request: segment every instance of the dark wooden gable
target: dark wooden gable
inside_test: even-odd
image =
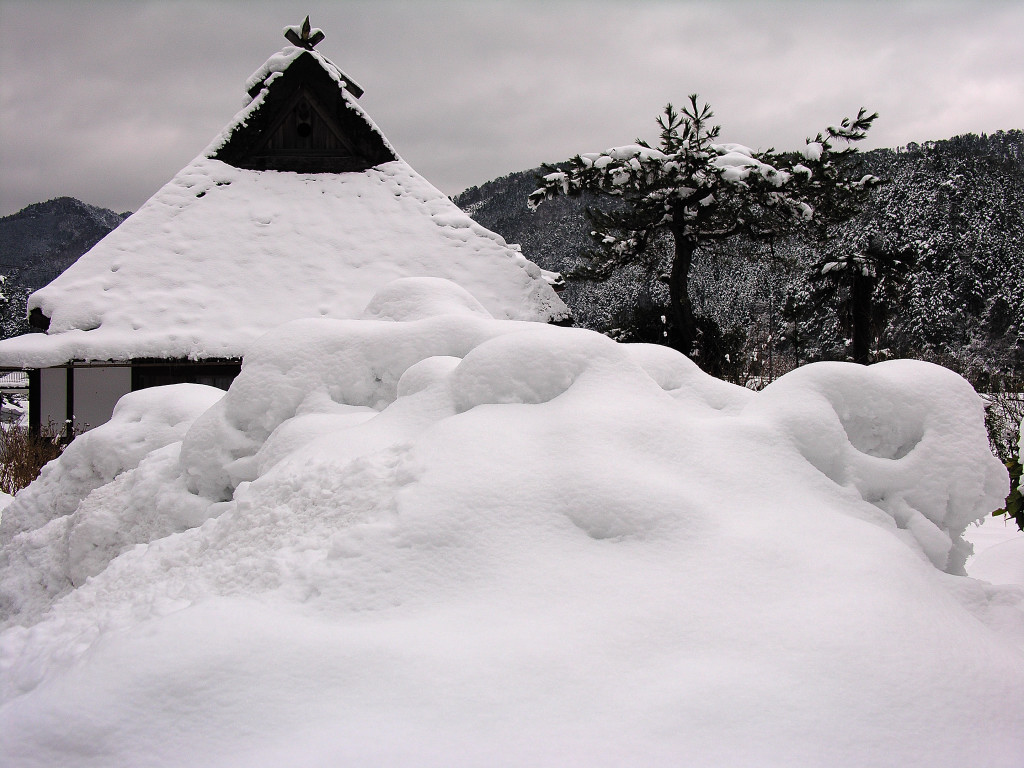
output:
[[[315,173],[333,173],[365,170],[379,164],[397,159],[379,134],[369,126],[362,116],[348,105],[337,82],[327,73],[311,53],[303,52],[269,84],[263,103],[244,125],[237,127],[214,158],[240,168]],[[260,83],[250,93],[255,97],[264,86]]]

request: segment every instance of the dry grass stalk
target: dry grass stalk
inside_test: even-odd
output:
[[[59,456],[73,435],[68,436],[66,428],[59,429],[50,421],[46,426],[42,427],[39,435],[33,435],[27,427],[14,424],[6,425],[0,430],[0,491],[13,495],[36,479],[45,464]]]

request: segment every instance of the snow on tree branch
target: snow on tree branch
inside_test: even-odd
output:
[[[645,253],[659,233],[670,233],[675,249],[669,283],[676,322],[683,328],[677,347],[689,353],[695,336],[694,319],[688,305],[685,285],[694,251],[703,243],[724,239],[743,232],[757,239],[769,239],[805,225],[818,214],[824,221],[835,221],[855,211],[865,191],[880,181],[872,175],[852,174],[849,159],[853,143],[863,139],[877,115],[861,109],[856,118],[848,118],[807,140],[804,151],[785,154],[758,152],[740,144],[719,142],[720,127],[711,123],[715,114],[692,93],[681,111],[669,103],[657,120],[660,134],[657,148],[641,140],[600,152],[577,155],[559,166],[545,165],[539,187],[527,197],[530,210],[559,195],[576,195],[587,192],[621,198],[623,206],[609,212],[589,211],[594,227],[592,235],[597,248],[582,275],[604,280],[618,267],[636,263],[653,272],[661,256]]]

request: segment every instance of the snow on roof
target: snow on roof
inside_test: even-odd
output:
[[[267,84],[266,81],[273,75],[284,72],[302,53],[307,53],[315,59],[329,76],[337,83],[340,88],[351,90],[357,98],[362,94],[363,90],[354,80],[344,73],[331,61],[318,52],[295,46],[288,46],[272,56],[257,70],[250,76],[245,85],[245,89],[251,99],[255,97],[258,88]]]
[[[0,365],[40,367],[76,360],[126,360],[134,358],[233,358],[242,356],[252,341],[271,328],[296,317],[356,317],[379,288],[398,278],[427,276],[449,279],[466,289],[493,317],[544,322],[566,318],[569,314],[540,269],[496,234],[479,225],[399,158],[361,172],[315,173],[245,170],[211,158],[261,105],[269,83],[302,54],[312,55],[343,88],[341,71],[318,53],[288,46],[257,71],[265,86],[206,149],[138,210],[51,283],[30,297],[29,310],[39,308],[50,320],[49,331],[0,342]],[[346,103],[378,134],[378,128],[343,90]]]

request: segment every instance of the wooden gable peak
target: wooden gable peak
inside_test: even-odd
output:
[[[332,173],[361,171],[398,158],[381,135],[349,98],[345,88],[325,68],[319,55],[305,49],[284,69],[253,89],[260,102],[244,121],[238,124],[212,157],[239,168],[309,173]]]

